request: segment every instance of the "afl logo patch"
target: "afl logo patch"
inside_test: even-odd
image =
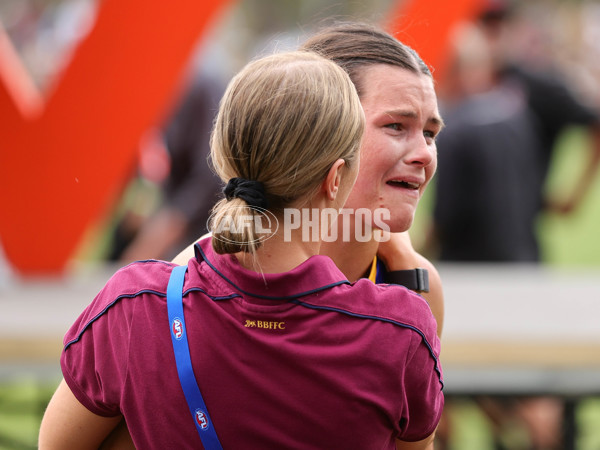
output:
[[[202,430],[206,430],[209,426],[208,419],[207,415],[200,409],[195,410],[195,415],[196,421],[198,425]]]
[[[172,332],[176,340],[178,340],[182,339],[184,333],[183,322],[177,317],[173,319],[172,326]]]

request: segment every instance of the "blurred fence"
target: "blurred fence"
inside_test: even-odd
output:
[[[567,401],[565,425],[575,427],[574,410],[581,397],[600,396],[600,269],[560,269],[541,266],[479,264],[475,265],[439,265],[445,292],[446,314],[442,343],[442,362],[445,380],[445,391],[448,396],[550,394],[560,396]],[[60,378],[59,360],[63,334],[112,274],[116,268],[102,266],[78,272],[64,279],[5,279],[0,285],[0,383],[25,377],[32,378],[41,385],[57,382]]]
[[[446,390],[461,392],[471,390],[514,391],[541,390],[581,393],[588,391],[600,394],[600,332],[600,269],[560,269],[541,266],[479,264],[475,265],[439,265],[445,292],[446,315],[443,333],[442,361],[446,375]],[[63,334],[112,274],[115,268],[101,266],[81,271],[62,279],[6,279],[0,285],[0,374],[26,366],[53,377],[57,372]],[[495,372],[494,376],[484,381],[475,375],[477,370]],[[558,375],[565,371],[573,373],[563,379]]]

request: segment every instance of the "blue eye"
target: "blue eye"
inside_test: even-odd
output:
[[[436,137],[437,137],[437,133],[432,131],[424,131],[424,133],[423,133],[426,138],[435,141]]]
[[[391,123],[384,126],[387,128],[394,129],[392,130],[398,131],[402,129],[402,125],[399,123]]]

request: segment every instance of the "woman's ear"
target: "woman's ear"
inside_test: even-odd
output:
[[[327,195],[327,199],[331,201],[335,200],[337,196],[340,187],[342,176],[342,170],[345,165],[345,161],[342,159],[338,159],[331,167],[328,172],[322,184],[322,188],[323,192]]]

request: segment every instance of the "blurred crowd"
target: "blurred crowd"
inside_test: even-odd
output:
[[[586,14],[593,16],[599,5],[568,3],[549,8],[549,3],[514,2],[491,0],[474,21],[461,24],[454,29],[449,50],[451,64],[438,80],[438,95],[446,126],[438,140],[438,166],[431,223],[427,238],[428,251],[435,260],[452,262],[537,263],[544,260],[544,250],[540,244],[539,220],[543,214],[569,215],[578,210],[593,186],[600,164],[600,124],[597,64],[588,59],[598,52],[598,43],[591,38],[593,27]],[[474,400],[489,420],[495,448],[562,449],[571,424],[564,420],[564,406],[559,398],[498,398],[479,397]],[[588,138],[582,149],[568,148],[570,153],[581,151],[586,155],[578,164],[576,176],[562,180],[559,196],[547,188],[549,173],[555,162],[558,140],[573,127],[581,128]],[[517,429],[524,430],[525,444],[512,445],[505,439]],[[451,431],[451,415],[446,415],[448,429],[441,427],[437,436],[442,443]]]
[[[598,101],[597,83],[584,83],[586,73],[591,77],[591,67],[586,71],[569,60],[552,57],[555,51],[550,24],[545,22],[548,11],[521,9],[507,1],[493,0],[474,22],[457,25],[451,40],[451,66],[439,79],[438,93],[447,126],[438,141],[439,159],[432,237],[439,250],[435,257],[447,261],[536,262],[543,258],[538,240],[537,222],[542,212],[569,214],[578,209],[593,183],[600,161],[600,117],[597,111]],[[553,164],[558,140],[570,127],[581,127],[589,134],[590,142],[576,177],[563,181],[560,198],[546,190],[549,171]],[[575,79],[572,69],[581,71],[585,76]],[[534,13],[543,20],[535,22],[530,14]],[[567,45],[556,36],[556,46]]]

